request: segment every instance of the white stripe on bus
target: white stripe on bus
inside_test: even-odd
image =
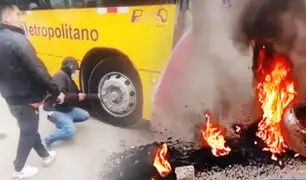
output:
[[[97,8],[97,13],[100,14],[106,14],[107,12],[107,8]]]
[[[129,8],[127,7],[118,7],[117,10],[118,13],[128,13],[129,12]]]

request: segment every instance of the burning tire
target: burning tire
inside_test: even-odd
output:
[[[289,148],[303,156],[306,157],[306,130],[305,126],[306,114],[306,106],[304,105],[300,105],[296,107],[288,109],[285,113],[284,115],[284,119],[282,122],[281,127],[285,141]]]

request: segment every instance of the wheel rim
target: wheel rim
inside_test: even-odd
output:
[[[102,77],[102,78],[99,83],[98,90],[102,107],[111,115],[115,117],[125,117],[132,113],[134,110],[136,106],[137,101],[136,97],[136,89],[132,81],[126,76],[121,73],[117,72],[111,72]]]
[[[306,133],[305,127],[304,127],[300,124],[299,119],[296,115],[296,114],[293,108],[290,108],[285,111],[285,112],[283,121],[280,122],[282,123],[281,126],[282,134],[285,141],[289,148],[290,149],[299,154],[305,157],[306,157],[306,145],[305,141]]]

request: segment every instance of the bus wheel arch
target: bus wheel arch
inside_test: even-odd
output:
[[[140,78],[138,73],[136,69],[130,60],[126,55],[119,51],[115,49],[109,48],[94,48],[85,55],[81,65],[81,85],[83,90],[87,93],[98,93],[102,96],[101,91],[100,90],[104,87],[103,83],[106,82],[104,76],[110,76],[106,79],[109,80],[109,77],[119,77],[118,82],[116,82],[122,91],[119,95],[123,99],[128,99],[127,103],[134,104],[135,108],[132,105],[129,110],[125,103],[121,105],[127,108],[123,110],[125,111],[134,110],[125,116],[117,116],[109,111],[105,104],[103,100],[95,101],[90,102],[95,113],[99,118],[101,120],[114,125],[124,127],[133,125],[137,123],[142,117],[142,106],[143,102],[142,91],[142,86]],[[130,96],[128,97],[124,97],[123,94],[136,94],[136,103],[134,97]],[[132,82],[127,84],[122,82]],[[103,80],[102,86],[100,85]],[[104,100],[106,99],[100,98]]]
[[[133,66],[133,65],[127,56],[118,50],[113,48],[97,47],[95,48],[93,48],[87,52],[83,58],[80,68],[80,84],[83,91],[88,92],[88,83],[87,81],[89,77],[91,72],[94,68],[99,62],[107,57],[114,56],[119,57],[117,56],[124,57],[122,58],[129,61],[124,63],[129,66]]]

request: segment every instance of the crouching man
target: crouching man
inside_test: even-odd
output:
[[[76,129],[74,123],[86,121],[89,117],[89,113],[85,110],[77,107],[78,104],[88,98],[87,97],[86,94],[80,92],[77,86],[73,80],[76,74],[78,68],[78,64],[76,60],[72,57],[68,57],[63,60],[61,70],[53,76],[54,81],[59,87],[61,92],[63,92],[66,96],[63,104],[59,104],[55,101],[47,98],[44,103],[43,109],[48,112],[48,119],[56,126],[57,130],[52,133],[45,139],[45,143],[48,148],[55,142],[60,140],[64,140],[72,138],[76,134]]]

